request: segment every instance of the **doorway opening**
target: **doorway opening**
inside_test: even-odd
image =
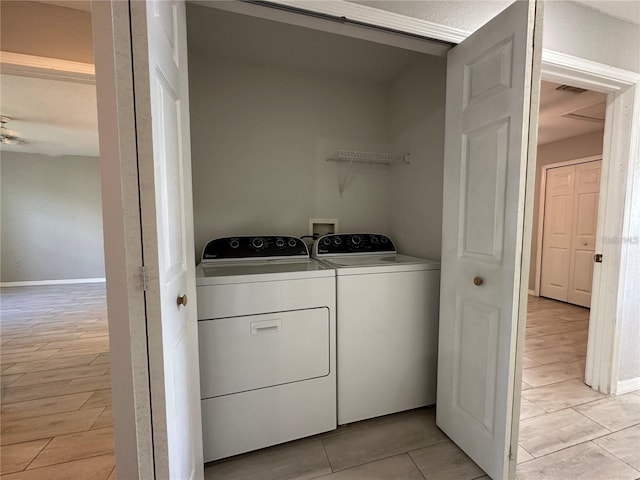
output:
[[[2,129],[1,154],[1,234],[0,333],[2,340],[0,359],[2,387],[2,456],[0,476],[35,477],[78,477],[89,470],[107,479],[115,468],[111,398],[110,351],[107,316],[103,245],[101,179],[90,4],[78,1],[70,8],[38,2],[1,2],[2,51],[0,72]]]
[[[592,297],[597,298],[599,284],[594,279],[594,266],[599,259],[594,256],[601,253],[603,211],[600,190],[606,195],[607,183],[602,179],[605,126],[605,114],[609,115],[607,94],[562,84],[543,81],[541,89],[539,129],[528,306],[524,347],[518,457],[518,474],[524,477],[539,475],[543,464],[562,461],[563,456],[594,455],[603,447],[615,444],[616,433],[629,425],[617,423],[603,413],[604,408],[623,409],[627,399],[607,396],[591,386],[585,369],[588,355],[595,355],[594,325],[590,325]],[[617,459],[612,459],[610,468],[616,468]],[[593,471],[593,478],[605,478],[608,474],[602,477]]]
[[[441,247],[446,62],[442,55],[447,47],[437,46],[442,52],[435,55],[198,5],[187,4],[190,113],[196,255],[212,238],[242,235],[305,235],[310,217],[338,218],[341,232],[374,232],[391,236],[402,254],[439,260]],[[428,407],[350,423],[323,434],[229,458],[216,450],[220,428],[212,427],[224,398],[202,395],[205,474],[224,479],[243,471],[241,478],[280,478],[285,472],[308,468],[310,476],[357,468],[365,478],[375,472],[401,472],[411,478],[434,473],[431,459],[441,456],[458,459],[458,471],[474,479],[485,473],[435,426],[435,409]],[[392,164],[327,161],[343,150],[405,154],[409,161]],[[426,406],[435,403],[436,347],[424,344],[432,369],[424,383]],[[391,355],[395,344],[391,341],[377,356]],[[197,295],[214,295],[214,289],[202,286]],[[286,420],[280,420],[280,431],[287,428]],[[201,376],[209,374],[201,361]],[[259,436],[274,436],[263,429]],[[448,467],[440,466],[442,476]]]

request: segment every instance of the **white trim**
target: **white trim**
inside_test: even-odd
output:
[[[326,14],[318,9],[310,10],[307,2],[301,2],[302,6],[284,5],[276,5],[283,2],[272,2],[273,6],[236,1],[221,1],[213,2],[205,0],[194,0],[192,3],[205,7],[278,22],[364,40],[422,53],[444,57],[452,45],[392,32],[363,25],[332,20],[327,17],[314,16],[310,13]],[[383,17],[387,12],[341,1],[352,10],[373,10]],[[311,14],[306,14],[301,10],[288,10],[289,7],[294,8],[301,8]],[[335,12],[326,15],[336,16]]]
[[[535,290],[531,289],[529,289],[528,292],[529,295],[532,296],[539,296],[536,292]]]
[[[543,50],[542,75],[543,80],[560,82],[597,91],[608,93],[603,152],[602,185],[606,185],[606,201],[599,204],[599,231],[596,242],[596,251],[603,254],[604,261],[594,267],[594,275],[585,376],[585,382],[593,388],[607,394],[614,394],[617,388],[619,343],[622,321],[623,284],[627,259],[627,248],[614,242],[602,244],[604,237],[623,237],[628,229],[630,213],[626,207],[629,203],[631,175],[635,168],[640,168],[640,148],[638,135],[634,133],[640,131],[640,74],[557,52]]]
[[[469,36],[471,32],[448,26],[371,7],[339,0],[271,0],[271,3],[277,4],[297,9],[315,12],[339,18],[343,18],[404,33],[408,33],[457,44]]]
[[[631,379],[617,382],[616,395],[621,395],[639,390],[640,390],[640,377]]]
[[[629,135],[629,151],[617,151],[620,141],[611,145],[612,155],[628,155],[628,160],[621,162],[624,164],[622,168],[626,176],[626,183],[622,198],[617,201],[623,202],[621,207],[624,211],[624,216],[619,231],[622,237],[628,237],[630,228],[632,214],[631,209],[633,199],[631,195],[639,193],[633,191],[634,172],[640,171],[640,135],[636,132],[640,132],[640,80],[633,88],[629,88],[621,97],[618,103],[617,116],[626,120],[630,125],[630,131],[616,132],[616,134]],[[612,256],[619,255],[619,269],[618,273],[619,283],[614,305],[616,322],[612,328],[611,341],[613,348],[609,359],[610,365],[604,364],[605,368],[609,367],[614,373],[611,383],[611,394],[618,394],[618,382],[613,380],[618,378],[620,357],[620,338],[622,334],[622,325],[626,315],[633,317],[637,312],[625,310],[624,296],[627,273],[629,244],[617,245],[616,241],[613,245],[603,245],[602,250],[605,257],[611,252]],[[622,139],[628,138],[623,135]],[[623,103],[626,99],[627,104]],[[624,180],[623,176],[620,180]]]
[[[0,70],[2,74],[34,77],[76,82],[81,83],[95,83],[95,66],[92,64],[38,56],[21,54],[12,52],[0,51]]]
[[[551,50],[543,50],[542,59],[542,74],[544,80],[559,83],[570,83],[571,85],[600,92],[609,93],[618,91],[640,82],[640,74],[558,52]]]
[[[603,254],[603,263],[595,264],[585,377],[586,383],[602,393],[616,394],[618,374],[619,351],[624,293],[624,283],[627,261],[627,247],[614,242],[603,242],[605,238],[625,237],[631,217],[627,207],[630,203],[632,172],[640,166],[640,153],[638,147],[638,136],[636,132],[640,131],[640,97],[636,86],[609,95],[606,114],[603,153],[603,180],[607,185],[606,202],[599,203],[599,233],[596,239],[596,252]]]
[[[52,280],[19,281],[11,282],[0,282],[0,287],[12,287],[35,286],[60,285],[77,284],[102,283],[105,283],[105,278],[84,278],[80,279],[74,279]]]
[[[536,235],[537,239],[536,247],[534,288],[535,296],[539,296],[540,292],[541,282],[542,254],[542,249],[544,226],[546,187],[546,183],[547,173],[550,169],[590,162],[593,161],[602,160],[602,154],[598,155],[585,157],[543,165],[541,168],[541,174],[539,195],[538,202],[538,222]],[[603,184],[606,189],[606,185],[601,177],[600,194],[600,199],[607,193],[603,190]]]

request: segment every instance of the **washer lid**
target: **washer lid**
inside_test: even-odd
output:
[[[385,273],[401,271],[424,270],[440,270],[440,262],[432,260],[396,254],[386,255],[375,254],[377,255],[351,255],[339,256],[323,259],[325,263],[337,269],[337,275],[351,275],[362,274]]]
[[[252,262],[244,261],[236,263],[223,263],[211,264],[201,263],[196,269],[196,286],[231,284],[278,281],[304,279],[335,276],[335,270],[331,267],[315,260],[309,259],[307,260],[286,260],[256,261]]]

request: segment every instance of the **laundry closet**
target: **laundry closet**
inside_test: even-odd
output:
[[[195,251],[198,258],[204,246],[211,238],[235,235],[308,235],[309,218],[338,219],[340,232],[374,232],[390,235],[401,253],[439,260],[441,243],[446,58],[327,32],[193,4],[187,4],[189,82],[195,240]],[[391,155],[401,159],[389,163],[336,161],[336,153],[343,150]],[[447,45],[438,45],[440,52],[446,52]]]
[[[434,404],[436,399],[439,264],[441,241],[446,62],[443,57],[200,5],[188,5],[187,18],[195,252],[203,256],[196,272],[204,461],[211,461],[320,433],[350,423]],[[314,219],[325,219],[338,235],[317,240],[312,261],[296,237],[311,236]],[[360,255],[355,263],[346,258],[346,265],[334,256]],[[448,46],[436,46],[441,54]]]
[[[135,208],[122,201],[123,210],[139,216],[144,249],[143,280],[147,327],[149,377],[154,410],[154,454],[160,470],[180,479],[196,476],[208,441],[201,432],[221,433],[206,425],[210,412],[228,405],[240,417],[238,399],[252,397],[248,409],[266,423],[296,427],[298,417],[309,424],[318,416],[298,413],[315,399],[336,405],[331,375],[340,370],[340,323],[345,324],[340,308],[342,273],[358,263],[311,259],[300,238],[309,233],[310,219],[338,219],[340,233],[328,243],[362,245],[357,232],[366,233],[367,245],[396,243],[392,252],[441,261],[437,372],[437,425],[492,478],[507,478],[515,469],[519,369],[517,350],[521,345],[521,307],[527,297],[520,278],[527,265],[527,226],[532,210],[525,205],[527,177],[531,110],[536,108],[542,21],[535,2],[515,2],[465,39],[428,22],[412,27],[409,19],[366,9],[368,17],[349,3],[261,2],[193,2],[186,11],[181,2],[132,3],[123,14],[133,26],[146,20],[147,36],[106,21],[115,12],[104,10],[104,28],[128,32],[123,56],[120,34],[113,36],[116,49],[102,54],[119,92],[134,87],[138,186]],[[279,348],[270,348],[270,378],[255,374],[255,366],[266,369],[262,354],[242,355],[242,376],[221,368],[213,347],[203,364],[225,379],[211,382],[211,393],[197,387],[201,329],[244,334],[247,346],[263,341],[276,343],[277,332],[295,333],[286,326],[289,317],[265,318],[283,311],[304,319],[325,340],[313,362],[279,361]],[[248,252],[273,270],[269,281],[256,280],[257,269],[237,267],[247,273],[242,280],[231,268],[194,266],[205,246],[223,236],[222,251]],[[322,390],[322,400],[308,390],[293,410],[283,408],[279,391],[309,381]],[[303,433],[204,457],[208,461],[321,432],[313,427]],[[299,256],[300,270],[255,254],[276,248]],[[269,293],[283,275],[292,287],[298,278],[325,283],[326,288],[298,288]],[[266,430],[245,419],[254,429],[235,428],[238,444]],[[116,97],[118,120],[131,112],[130,98]],[[297,340],[287,344],[295,358],[313,353]],[[397,32],[407,30],[458,43],[454,45]],[[221,302],[199,293],[201,286],[220,293]],[[359,296],[363,303],[381,297],[372,290]],[[393,329],[396,312],[388,310],[385,328]],[[307,346],[315,345],[307,328],[301,328]],[[230,433],[235,420],[218,414]],[[425,290],[408,281],[418,299]],[[406,302],[385,300],[385,305],[404,306]],[[270,394],[270,410],[259,400]],[[386,387],[388,382],[374,379],[368,383]],[[214,243],[209,259],[220,258]],[[134,76],[125,63],[130,52]],[[203,313],[201,298],[213,309]],[[302,11],[308,5],[326,13]],[[237,345],[211,336],[226,347]],[[205,412],[204,403],[217,405]],[[101,103],[114,102],[106,94]]]

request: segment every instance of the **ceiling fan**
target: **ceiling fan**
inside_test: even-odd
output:
[[[20,133],[16,131],[10,129],[6,127],[6,124],[10,122],[12,118],[5,116],[0,116],[0,143],[7,145],[23,145],[28,143],[20,137]]]

